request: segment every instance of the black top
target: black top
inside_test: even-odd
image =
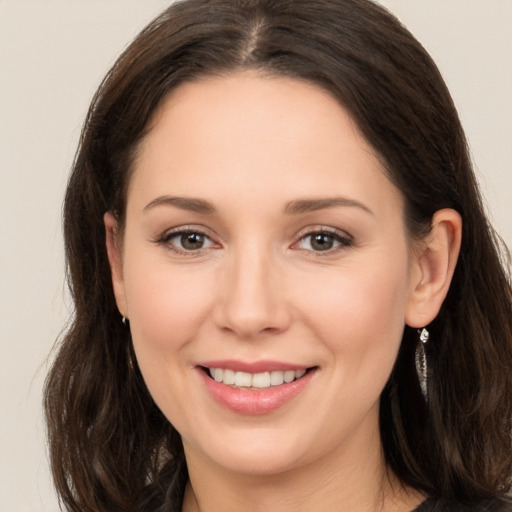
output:
[[[506,502],[499,499],[482,501],[476,504],[466,505],[443,499],[429,498],[417,507],[412,512],[512,512],[512,502]],[[165,512],[181,511],[181,501],[179,506],[173,506],[169,508],[164,505],[159,506],[155,503],[146,503],[146,507],[137,509],[138,511]]]
[[[442,499],[429,498],[411,512],[512,512],[512,503],[507,503],[501,500],[487,500],[475,504],[467,505],[456,503]]]

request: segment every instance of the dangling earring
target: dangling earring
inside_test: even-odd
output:
[[[427,361],[425,348],[425,344],[428,342],[430,334],[426,328],[422,328],[424,329],[418,330],[419,336],[419,341],[416,348],[415,355],[415,360],[416,370],[418,377],[421,390],[424,398],[428,402],[427,374]]]
[[[132,345],[131,347],[131,342],[130,340],[130,345],[128,345],[128,352],[127,357],[129,370],[132,371],[134,370],[133,356]],[[124,327],[129,328],[129,319],[128,319],[123,315],[121,320]]]

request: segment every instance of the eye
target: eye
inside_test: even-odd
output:
[[[157,243],[168,247],[172,250],[179,253],[196,253],[214,246],[215,245],[209,236],[199,230],[187,229],[181,229],[174,231],[168,232],[158,239]]]
[[[170,239],[174,245],[179,245],[183,249],[189,251],[197,250],[203,248],[208,241],[207,237],[204,234],[195,232],[188,232],[177,235]]]
[[[331,252],[337,249],[350,246],[352,242],[350,237],[337,232],[326,230],[319,230],[317,231],[309,232],[300,239],[296,244],[296,248],[316,252]]]

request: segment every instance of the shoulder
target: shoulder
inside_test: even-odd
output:
[[[486,500],[471,504],[463,504],[444,499],[429,498],[411,512],[512,512],[512,501],[506,501],[499,499]]]

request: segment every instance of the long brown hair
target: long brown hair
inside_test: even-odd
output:
[[[387,465],[405,483],[426,494],[464,502],[503,496],[510,490],[512,470],[512,290],[498,239],[486,220],[459,119],[447,89],[434,63],[414,37],[385,9],[368,0],[187,0],[173,4],[143,31],[116,62],[95,95],[86,120],[66,194],[64,210],[64,227],[69,285],[75,305],[74,319],[61,342],[46,385],[45,402],[52,472],[61,501],[71,511],[179,510],[187,474],[180,436],[155,405],[144,384],[132,348],[129,329],[123,326],[115,303],[105,245],[104,213],[111,210],[123,224],[127,184],[136,148],[147,132],[148,122],[166,94],[183,82],[214,74],[221,75],[248,68],[309,81],[326,89],[350,112],[364,135],[376,150],[389,177],[402,192],[406,202],[406,221],[411,238],[427,234],[433,214],[443,207],[455,208],[463,218],[463,244],[450,291],[436,320],[431,324],[428,348],[428,404],[423,398],[415,371],[416,331],[406,326],[398,360],[381,397],[381,433]]]

